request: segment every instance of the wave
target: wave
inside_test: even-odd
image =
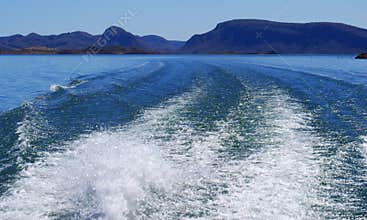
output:
[[[34,137],[41,137],[55,126],[56,133],[75,135],[74,141],[69,141],[69,136],[61,138],[62,147],[52,142],[48,148],[56,147],[63,150],[47,151],[31,163],[25,163],[6,193],[0,198],[0,219],[215,219],[321,219],[329,217],[349,217],[348,213],[365,207],[357,202],[365,182],[361,180],[365,173],[354,170],[366,170],[359,161],[360,156],[351,147],[364,147],[365,143],[342,143],[325,137],[316,126],[317,111],[311,111],[283,88],[271,83],[249,83],[229,71],[207,65],[200,65],[188,71],[185,65],[173,64],[163,70],[159,68],[154,74],[138,70],[119,73],[103,74],[87,78],[88,82],[65,93],[52,93],[35,109],[30,108],[16,127],[17,143],[27,149],[34,147]],[[87,132],[80,131],[98,118],[101,124],[113,121],[104,130],[92,129]],[[131,108],[117,108],[116,102],[121,99]],[[123,124],[121,114],[131,114],[127,120]],[[352,192],[345,190],[345,184],[357,190]],[[347,158],[358,158],[351,162]],[[151,65],[159,67],[159,62]]]
[[[251,96],[244,90],[239,101],[225,118],[216,120],[214,128],[196,129],[190,116],[193,106],[200,104],[211,95],[205,87],[199,87],[168,100],[153,108],[145,110],[137,119],[124,126],[106,131],[94,132],[64,146],[65,151],[51,153],[25,168],[19,175],[17,180],[0,200],[0,218],[5,219],[22,219],[26,218],[43,219],[67,218],[78,219],[201,219],[237,219],[256,218],[321,219],[329,214],[321,209],[328,207],[339,207],[335,201],[327,197],[320,197],[320,180],[325,174],[323,170],[326,161],[319,159],[315,146],[324,145],[325,140],[318,136],[310,124],[313,116],[283,91],[275,89],[266,92],[266,88],[258,90],[250,90]],[[327,186],[337,190],[336,186],[328,183]],[[233,155],[232,148],[237,148]]]
[[[125,219],[129,216],[144,216],[144,213],[139,213],[139,206],[144,207],[154,206],[160,204],[143,204],[147,198],[157,196],[172,187],[178,180],[183,181],[179,171],[175,171],[172,164],[162,158],[159,146],[149,139],[149,133],[138,129],[149,128],[146,123],[155,123],[163,117],[170,115],[180,104],[165,108],[152,110],[145,112],[145,120],[142,125],[131,125],[121,128],[117,131],[97,132],[81,138],[65,147],[66,152],[53,153],[22,171],[18,180],[13,185],[7,196],[3,196],[0,202],[0,215],[2,219],[46,219],[59,217],[88,219],[87,218]],[[184,100],[178,99],[169,102],[181,102],[181,106]],[[144,139],[140,139],[142,132],[147,135]]]
[[[272,69],[283,70],[300,73],[306,75],[323,78],[324,79],[329,79],[334,81],[343,82],[345,83],[345,79],[339,77],[344,75],[345,75],[345,72],[335,70],[333,71],[335,75],[330,75],[331,70],[329,69],[315,68],[309,68],[301,67],[301,68],[290,65],[287,67],[279,65],[259,64],[251,63],[247,63],[250,64],[265,67],[271,68]],[[336,72],[341,73],[338,78],[335,73],[336,74]],[[359,83],[350,83],[354,85]]]
[[[86,80],[77,80],[79,81],[74,81],[71,85],[67,86],[60,85],[56,84],[52,84],[50,87],[50,91],[55,92],[61,90],[72,89],[77,87],[83,84],[89,82]]]
[[[100,78],[93,76],[81,77],[72,81],[66,86],[70,89],[43,94],[17,108],[4,113],[0,115],[0,143],[1,149],[0,154],[2,163],[0,167],[0,193],[5,192],[18,174],[28,163],[33,163],[46,152],[63,151],[68,147],[65,142],[78,139],[80,135],[91,133],[102,129],[106,129],[125,124],[135,119],[143,109],[155,106],[161,102],[189,90],[192,86],[190,72],[184,75],[180,69],[170,65],[174,70],[179,69],[179,71],[160,71],[153,74],[152,70],[160,70],[166,65],[160,61],[143,65],[151,71],[141,70],[142,66],[134,68],[137,72],[131,71],[130,74],[124,70],[120,73],[115,72],[98,74]],[[184,80],[177,80],[171,75],[178,74],[183,76]],[[125,79],[131,77],[124,81],[118,79]]]
[[[266,68],[270,68],[274,70],[288,71],[310,76],[314,77],[318,77],[322,79],[331,80],[339,83],[348,84],[352,86],[361,85],[365,86],[367,83],[365,76],[366,75],[354,73],[350,71],[340,70],[321,68],[309,68],[294,66],[289,64],[283,65],[277,65],[265,64],[250,62],[242,62],[240,63]]]
[[[367,157],[367,136],[363,136],[362,138],[361,136],[362,143],[361,148],[362,146],[362,151],[364,152],[366,159]]]
[[[102,73],[86,75],[82,76],[77,79],[72,80],[72,82],[67,85],[63,85],[55,84],[50,85],[50,91],[52,92],[56,92],[61,90],[74,89],[78,87],[79,86],[94,80],[100,80],[101,78],[110,77],[114,77],[118,75],[119,78],[125,80],[135,77],[138,75],[142,75],[142,73],[147,74],[149,74],[157,71],[163,68],[166,65],[162,62],[155,62],[157,63],[149,62],[142,62],[142,63],[130,66],[125,67],[121,69],[110,71],[108,72],[110,73]]]
[[[225,177],[224,181],[228,188],[228,193],[223,194],[213,201],[214,206],[218,206],[217,214],[216,218],[241,219],[267,219],[271,218],[284,219],[302,219],[311,218],[316,219],[320,216],[313,208],[319,199],[313,190],[318,184],[317,177],[319,174],[319,166],[315,162],[313,152],[313,146],[321,140],[313,134],[312,128],[307,125],[310,116],[305,113],[299,105],[289,102],[289,98],[285,94],[279,93],[274,96],[270,96],[265,105],[261,107],[261,111],[266,115],[266,119],[263,124],[257,127],[255,142],[259,142],[263,147],[253,154],[244,160],[234,160],[219,169],[220,174]]]

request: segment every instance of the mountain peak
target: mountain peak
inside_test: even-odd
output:
[[[154,35],[145,35],[147,36],[142,36],[141,39],[152,42],[153,43],[159,43],[166,42],[168,41],[164,38],[160,36]]]
[[[42,36],[36,33],[33,32],[29,34],[25,37],[40,37]]]
[[[132,34],[128,32],[122,28],[118,26],[112,26],[108,28],[104,31],[103,35],[107,34],[110,35],[124,34],[129,33],[127,34]]]

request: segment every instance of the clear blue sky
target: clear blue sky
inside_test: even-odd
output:
[[[179,1],[171,0],[65,0],[2,0],[0,10],[0,35],[3,36],[17,33],[26,34],[33,32],[44,34],[53,34],[78,30],[86,31],[94,34],[99,33],[116,22],[129,11],[138,13],[127,22],[124,28],[128,31],[141,35],[152,34],[157,34],[170,39],[186,40],[193,34],[206,32],[213,28],[219,22],[239,18],[255,18],[282,21],[299,22],[322,21],[330,21],[341,22],[367,28],[367,0],[355,0],[351,1],[341,0],[183,0]]]

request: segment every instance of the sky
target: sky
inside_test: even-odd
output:
[[[128,31],[140,35],[156,34],[172,40],[187,40],[194,34],[204,33],[214,28],[218,22],[235,19],[262,19],[278,21],[298,22],[328,21],[345,23],[365,28],[367,28],[366,0],[354,0],[350,1],[340,0],[209,0],[101,0],[1,0],[0,15],[0,36],[6,36],[14,34],[28,34],[33,32],[41,34],[56,34],[80,30],[95,34],[100,34],[110,26],[118,24]]]

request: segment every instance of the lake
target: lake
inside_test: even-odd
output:
[[[367,61],[353,59],[352,55],[246,55],[242,56],[198,55],[100,55],[88,58],[77,55],[53,56],[41,55],[25,56],[0,56],[0,219],[304,219],[361,219],[367,216]]]

